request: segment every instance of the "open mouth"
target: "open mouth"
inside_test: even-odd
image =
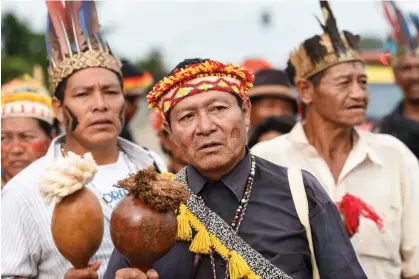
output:
[[[203,145],[198,149],[201,150],[208,150],[215,149],[222,146],[222,144],[218,143],[209,143],[204,145]]]
[[[365,110],[365,106],[363,105],[354,105],[352,106],[351,106],[347,109],[360,109]]]
[[[91,124],[91,126],[92,126],[101,125],[99,126],[106,125],[112,125],[112,121],[108,120],[98,120],[100,121],[96,121]]]

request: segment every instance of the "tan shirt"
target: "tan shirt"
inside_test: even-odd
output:
[[[358,131],[359,139],[348,157],[336,184],[328,165],[313,146],[309,144],[301,123],[297,123],[290,133],[271,140],[257,144],[252,149],[252,153],[279,165],[290,167],[298,167],[308,171],[316,177],[327,191],[333,201],[337,202],[347,193],[357,196],[373,207],[383,220],[383,231],[380,231],[374,223],[368,219],[361,218],[359,232],[352,237],[352,243],[362,266],[368,278],[391,279],[400,278],[402,273],[404,277],[419,276],[419,162],[409,149],[400,141],[394,137],[387,135]]]

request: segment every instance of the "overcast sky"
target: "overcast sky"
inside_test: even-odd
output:
[[[258,2],[254,1],[161,1],[107,0],[101,2],[98,7],[100,24],[111,32],[106,38],[115,54],[132,59],[141,58],[154,47],[160,48],[164,55],[167,68],[171,68],[185,58],[195,57],[210,58],[239,63],[248,57],[264,57],[279,67],[283,66],[290,50],[295,47],[303,40],[321,31],[314,14],[321,16],[318,1],[291,0]],[[384,19],[380,2],[367,0],[347,1],[334,0],[331,4],[338,21],[339,28],[362,34],[371,34],[383,37],[388,31],[388,25]],[[46,7],[44,0],[22,0],[16,1],[2,0],[2,12],[10,10],[14,11],[32,25],[35,31],[45,31]],[[398,1],[400,6],[404,11],[419,12],[419,0]],[[264,28],[261,23],[261,13],[266,10],[272,14],[272,27]]]

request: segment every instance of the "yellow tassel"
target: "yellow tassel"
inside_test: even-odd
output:
[[[248,276],[251,272],[247,264],[241,256],[239,255],[234,251],[233,251],[228,255],[230,256],[228,264],[230,278],[233,279],[240,279]]]
[[[192,237],[192,230],[187,217],[186,213],[186,209],[185,205],[181,204],[179,208],[179,214],[177,217],[178,226],[177,235],[177,239],[180,240],[186,241],[190,241]]]
[[[205,229],[200,229],[194,238],[190,246],[189,250],[195,253],[202,254],[209,254],[210,252],[211,246],[210,237],[208,231]]]
[[[246,277],[249,279],[263,279],[254,273],[249,267],[243,258],[235,251],[229,252],[228,248],[223,245],[215,235],[209,233],[206,228],[189,210],[186,206],[182,204],[179,209],[179,211],[183,211],[186,216],[190,226],[198,233],[193,240],[189,248],[191,252],[202,254],[209,254],[212,246],[218,254],[225,258],[229,258],[229,273],[231,279],[240,279]],[[184,213],[179,212],[180,216]]]

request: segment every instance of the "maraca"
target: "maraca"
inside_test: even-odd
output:
[[[175,212],[178,208],[181,202],[186,202],[189,196],[185,186],[181,183],[174,180],[170,177],[159,174],[151,167],[131,175],[124,180],[120,181],[118,187],[125,188],[129,192],[116,206],[111,217],[111,222],[110,229],[112,240],[117,250],[126,257],[131,266],[146,272],[151,268],[152,264],[158,260],[166,254],[176,242],[177,226],[177,218]]]
[[[54,197],[56,202],[53,213],[51,227],[53,239],[59,252],[77,269],[86,268],[90,260],[99,248],[102,241],[104,230],[104,217],[101,205],[94,193],[84,186],[88,184],[93,178],[96,171],[96,164],[91,154],[89,152],[82,157],[70,152],[66,157],[59,158],[55,164],[47,170],[40,182],[40,191],[45,200],[46,204],[49,205]]]

